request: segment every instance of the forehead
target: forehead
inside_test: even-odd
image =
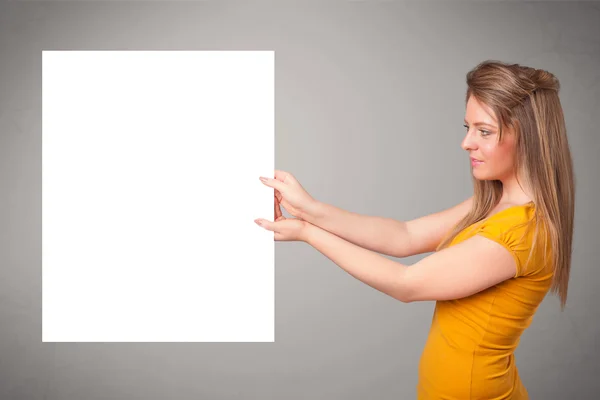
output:
[[[493,113],[492,109],[483,103],[479,102],[475,97],[471,96],[468,101],[466,107],[465,117],[465,121],[470,124],[487,124],[491,126],[497,126],[497,121]]]

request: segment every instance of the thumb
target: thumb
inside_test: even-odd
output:
[[[275,231],[275,223],[261,218],[253,220],[255,223],[260,226],[267,230],[271,231]]]
[[[263,177],[258,178],[262,181],[261,182],[267,186],[274,188],[281,192],[283,191],[285,184],[282,182],[275,179]]]

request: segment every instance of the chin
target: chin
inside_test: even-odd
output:
[[[493,180],[497,178],[493,177],[488,176],[488,174],[483,173],[477,170],[472,170],[472,176],[479,180]]]

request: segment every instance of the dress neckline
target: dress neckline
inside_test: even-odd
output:
[[[499,214],[515,208],[525,207],[529,207],[534,206],[534,203],[535,202],[532,201],[522,204],[513,205],[501,210],[494,213],[486,217],[480,221],[480,222],[488,220]]]
[[[519,204],[508,207],[502,210],[498,211],[491,215],[485,218],[473,223],[467,227],[465,227],[462,231],[458,232],[451,242],[451,245],[454,244],[457,239],[464,234],[478,228],[489,220],[499,215],[511,210],[518,208],[524,208],[531,207],[535,206],[534,201],[529,202],[524,204]]]

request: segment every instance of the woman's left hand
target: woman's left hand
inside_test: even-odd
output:
[[[274,241],[307,241],[307,232],[309,229],[309,222],[296,218],[287,218],[283,216],[277,196],[275,195],[274,205],[275,211],[274,209],[275,220],[274,222],[263,219],[258,219],[254,220],[256,224],[267,230],[274,232]]]

